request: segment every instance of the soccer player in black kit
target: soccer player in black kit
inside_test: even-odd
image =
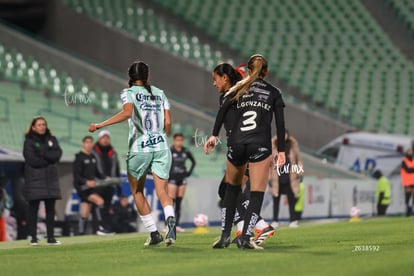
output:
[[[251,190],[250,197],[250,202],[245,214],[242,234],[237,240],[237,244],[240,249],[263,249],[251,240],[253,229],[258,220],[272,160],[271,131],[272,119],[275,115],[278,143],[277,148],[278,152],[275,158],[275,162],[279,167],[285,163],[285,143],[284,104],[280,90],[264,80],[268,73],[267,61],[260,55],[253,55],[248,62],[248,68],[249,76],[240,81],[227,92],[217,115],[212,135],[205,143],[204,149],[207,154],[214,149],[217,143],[219,132],[228,111],[232,109],[236,110],[237,118],[236,122],[231,128],[231,132],[228,138],[228,150],[226,166],[226,179],[228,183],[224,199],[224,207],[222,211],[222,234],[219,240],[214,244],[212,248],[226,248],[230,243],[230,235],[238,196],[241,191],[241,184],[246,168],[247,163],[249,163],[249,170]]]
[[[228,63],[221,63],[215,67],[212,73],[213,80],[213,84],[220,94],[220,106],[224,101],[226,92],[239,81],[243,79],[243,75]],[[239,194],[236,207],[236,213],[234,223],[237,227],[236,238],[241,234],[244,224],[244,217],[249,201],[250,196],[246,196],[250,191],[249,187],[245,187],[244,192]],[[257,234],[254,240],[259,245],[274,234],[274,229],[260,217],[256,226],[256,230]],[[236,124],[237,116],[237,110],[232,107],[226,114],[223,124],[228,139],[231,132],[231,127]],[[219,186],[218,194],[222,201],[224,198],[225,192],[228,185],[224,176]],[[246,175],[243,179],[242,184],[242,189],[248,181],[248,170],[246,170]]]
[[[179,226],[178,227],[181,213],[181,203],[185,193],[187,183],[187,179],[192,173],[195,167],[196,162],[191,152],[187,148],[183,147],[184,139],[184,135],[181,133],[176,133],[173,137],[173,144],[171,147],[172,160],[172,164],[170,170],[168,182],[168,195],[172,198],[175,205],[176,229],[177,232],[184,232],[184,229]],[[185,164],[188,159],[191,163],[190,169],[188,171]]]

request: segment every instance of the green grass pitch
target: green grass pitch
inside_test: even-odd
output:
[[[137,234],[117,235],[109,237],[88,236],[59,239],[65,244],[58,246],[49,246],[29,247],[27,241],[0,243],[0,275],[209,275],[414,275],[414,218],[399,217],[395,218],[368,219],[357,222],[343,222],[319,225],[304,225],[296,229],[281,228],[273,237],[264,244],[265,250],[261,251],[240,250],[234,245],[222,250],[212,250],[211,245],[219,234],[219,228],[210,228],[208,234],[198,235],[187,233],[179,234],[176,245],[169,248],[162,246],[150,248],[143,247],[147,234]]]

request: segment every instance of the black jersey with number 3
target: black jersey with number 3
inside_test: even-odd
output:
[[[262,79],[258,79],[251,84],[247,93],[240,97],[237,102],[232,102],[230,98],[234,95],[228,95],[225,98],[217,116],[215,125],[213,131],[213,135],[217,136],[222,124],[228,110],[235,108],[237,112],[237,119],[233,125],[228,140],[228,145],[255,144],[265,146],[271,149],[271,125],[273,116],[276,116],[276,126],[278,137],[283,141],[285,129],[283,108],[285,107],[280,90]],[[284,151],[285,143],[278,143],[278,151]]]

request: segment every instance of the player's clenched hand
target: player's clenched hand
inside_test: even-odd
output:
[[[280,166],[284,165],[286,161],[285,152],[279,152],[275,157],[275,162],[276,166],[280,167]]]
[[[93,132],[97,130],[98,129],[97,124],[90,124],[89,126],[89,130],[88,128],[89,132]]]
[[[213,151],[214,151],[215,148],[218,140],[217,138],[218,137],[212,136],[205,142],[204,147],[204,151],[207,155],[208,154]]]

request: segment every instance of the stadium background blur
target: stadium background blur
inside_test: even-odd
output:
[[[225,146],[214,156],[205,156],[199,146],[210,131],[218,105],[218,95],[212,84],[211,71],[219,62],[228,62],[236,66],[243,63],[254,53],[261,53],[268,59],[270,70],[269,80],[281,88],[287,105],[286,112],[287,128],[300,142],[305,168],[305,175],[315,179],[342,179],[366,183],[368,179],[321,161],[314,152],[334,138],[349,131],[360,130],[413,136],[414,76],[414,3],[409,0],[314,0],[230,0],[226,1],[180,0],[118,0],[31,0],[0,0],[0,120],[1,175],[5,183],[19,177],[24,131],[34,115],[41,114],[47,118],[49,126],[63,148],[63,158],[60,166],[61,184],[65,192],[71,188],[71,163],[90,122],[97,122],[120,109],[119,92],[127,85],[126,70],[131,62],[137,59],[143,60],[151,66],[151,82],[165,90],[172,104],[173,132],[183,132],[198,163],[192,183],[199,188],[189,192],[187,205],[194,207],[195,195],[216,189],[214,185],[204,191],[200,183],[218,183],[224,169]],[[124,159],[126,151],[127,124],[110,127],[112,143]],[[209,213],[208,206],[191,210],[183,219],[191,220],[193,213]],[[61,217],[67,203],[63,201],[59,205]],[[210,193],[213,202],[217,195]],[[126,164],[121,160],[123,171]]]

